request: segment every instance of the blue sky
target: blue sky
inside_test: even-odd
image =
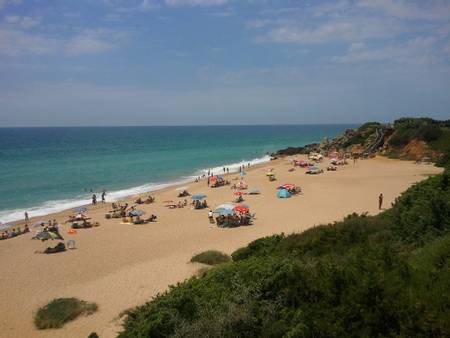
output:
[[[403,116],[430,116],[443,119],[450,117],[450,0],[344,0],[340,1],[246,0],[0,0],[0,126],[127,125],[218,124],[313,123],[357,123],[369,120],[387,121]]]

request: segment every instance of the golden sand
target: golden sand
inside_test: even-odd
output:
[[[286,233],[299,232],[318,224],[339,220],[349,213],[366,211],[372,215],[377,213],[379,192],[384,193],[384,206],[389,206],[399,194],[412,184],[442,171],[432,166],[380,158],[359,161],[356,165],[351,164],[339,167],[339,171],[310,176],[304,174],[305,169],[299,168],[292,172],[287,171],[292,167],[292,157],[274,161],[250,169],[245,179],[250,187],[258,187],[262,195],[246,196],[244,201],[251,206],[251,212],[257,216],[253,226],[225,229],[210,225],[207,215],[208,210],[194,210],[190,207],[170,210],[164,206],[166,200],[179,201],[174,186],[151,194],[156,196],[156,203],[139,207],[158,216],[158,222],[142,225],[122,225],[118,219],[105,220],[104,215],[111,204],[99,205],[88,212],[92,219],[101,223],[101,227],[81,230],[75,235],[67,235],[68,225],[64,225],[61,232],[66,241],[72,239],[76,241],[77,249],[53,255],[34,254],[57,242],[33,242],[31,233],[0,242],[0,337],[86,337],[95,330],[102,338],[115,337],[120,327],[118,317],[123,310],[141,304],[166,289],[170,285],[184,280],[194,274],[200,266],[188,262],[193,255],[205,250],[214,249],[229,253],[255,239],[276,233]],[[75,297],[99,304],[99,311],[92,316],[80,318],[65,325],[62,329],[39,331],[33,327],[33,315],[37,309],[55,297]],[[191,194],[204,193],[210,206],[214,207],[235,198],[229,186],[212,189],[207,187],[206,181],[187,185]],[[288,199],[277,199],[276,187],[284,183],[293,183],[301,186],[304,194]],[[38,219],[55,219],[60,223],[65,221],[69,212],[63,212]],[[279,180],[270,183],[265,174],[269,167],[273,168]],[[326,169],[328,161],[318,166]],[[238,175],[229,174],[229,180]]]

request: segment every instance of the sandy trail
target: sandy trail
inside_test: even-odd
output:
[[[257,216],[254,226],[226,229],[221,229],[210,225],[207,216],[208,210],[193,210],[189,207],[172,210],[165,208],[163,201],[168,200],[178,201],[174,187],[154,193],[157,200],[156,204],[142,206],[145,211],[158,214],[158,223],[143,225],[121,225],[119,220],[106,220],[103,215],[110,205],[100,205],[89,212],[90,217],[102,224],[98,228],[79,230],[77,235],[67,235],[67,224],[62,232],[66,240],[76,239],[77,249],[54,255],[33,254],[37,250],[42,250],[49,244],[30,240],[31,234],[0,242],[0,337],[86,337],[95,330],[101,337],[114,337],[120,328],[117,317],[123,310],[142,303],[166,289],[170,285],[186,279],[198,270],[199,265],[188,263],[193,254],[209,249],[216,249],[229,253],[255,239],[276,233],[298,232],[318,224],[342,219],[346,215],[353,212],[377,213],[378,194],[383,191],[387,207],[398,195],[412,184],[440,172],[440,168],[381,158],[361,161],[338,168],[338,172],[326,172],[321,175],[309,176],[300,168],[288,173],[291,158],[285,158],[250,169],[245,179],[250,187],[258,187],[263,194],[246,197],[246,202]],[[95,302],[99,305],[99,311],[91,316],[78,319],[59,330],[37,331],[33,325],[33,315],[37,308],[55,297],[73,297]],[[213,207],[234,199],[233,191],[228,187],[209,189],[204,181],[188,184],[190,193],[205,193],[209,204]],[[302,186],[303,195],[287,199],[277,199],[275,187],[284,183],[293,183]],[[277,182],[269,182],[265,174],[269,166],[274,168],[278,178]],[[62,212],[42,219],[56,218],[60,223],[66,219],[68,212]],[[320,167],[326,168],[326,160]],[[229,178],[238,176],[230,174]]]

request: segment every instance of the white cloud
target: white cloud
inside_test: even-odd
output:
[[[148,11],[158,7],[154,0],[143,0],[140,6],[140,8],[144,11]]]
[[[0,10],[4,8],[5,7],[10,4],[17,5],[21,4],[22,2],[22,0],[0,0]]]
[[[56,54],[62,51],[69,56],[78,56],[88,54],[95,54],[105,52],[113,49],[117,47],[126,40],[127,35],[123,33],[115,31],[103,29],[96,29],[84,30],[73,36],[66,39],[53,37],[42,34],[32,33],[18,29],[4,28],[0,28],[0,54],[8,56],[35,55]]]
[[[261,39],[263,40],[284,43],[305,43],[309,44],[330,42],[337,41],[358,42],[370,39],[377,39],[387,37],[393,37],[404,31],[404,27],[390,20],[384,20],[377,18],[341,18],[334,20],[330,20],[326,22],[314,23],[298,23],[294,21],[290,21],[282,23],[270,29],[266,36]]]
[[[72,56],[76,56],[86,54],[94,54],[104,52],[112,49],[116,47],[116,44],[113,37],[111,40],[111,32],[106,31],[102,30],[86,30],[71,38],[68,42],[65,47],[65,51],[67,55]]]
[[[35,54],[39,55],[48,54],[55,52],[59,44],[58,40],[37,34],[31,34],[19,30],[9,29],[4,29],[0,28],[0,54],[11,56],[14,56],[26,54]]]
[[[403,19],[420,20],[444,20],[450,18],[450,2],[446,0],[436,0],[426,1],[422,0],[418,1],[406,0],[358,0],[358,6],[367,9],[377,10],[391,16]]]
[[[214,6],[218,6],[227,4],[230,0],[165,0],[165,3],[170,6],[174,6],[178,7],[183,6],[191,6],[193,7],[197,6],[201,7]]]
[[[356,48],[350,46],[348,53],[346,55],[339,57],[334,57],[333,61],[348,63],[373,62],[392,62],[405,65],[408,64],[431,64],[439,62],[439,54],[435,47],[437,40],[435,37],[418,37],[401,44],[393,44],[376,48],[363,45],[359,46]]]
[[[40,21],[40,18],[35,18],[28,16],[10,15],[5,18],[5,23],[26,29],[29,28],[39,25]]]

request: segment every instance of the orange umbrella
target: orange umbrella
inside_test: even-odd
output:
[[[246,192],[238,191],[233,194],[238,195],[242,195],[246,194]]]
[[[233,210],[234,210],[238,212],[248,212],[249,210],[249,208],[245,206],[240,205],[236,206]]]

